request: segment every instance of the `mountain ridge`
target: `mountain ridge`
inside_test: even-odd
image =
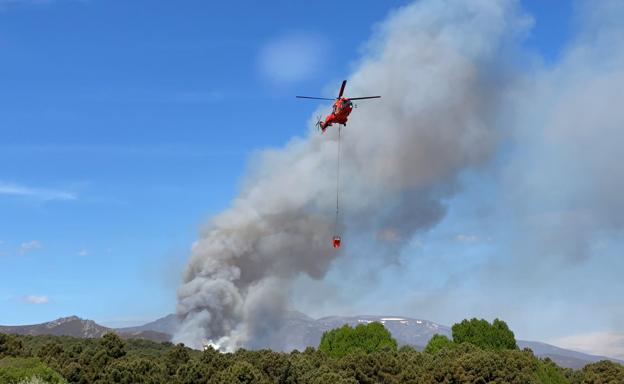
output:
[[[451,328],[431,321],[403,316],[366,315],[348,316],[327,316],[315,319],[297,311],[286,311],[280,319],[276,331],[261,344],[251,345],[251,349],[269,348],[281,351],[302,350],[309,346],[317,347],[323,332],[347,324],[354,326],[375,321],[380,322],[387,328],[400,345],[410,345],[421,351],[435,333],[452,337]],[[115,328],[104,327],[91,320],[83,319],[77,316],[62,317],[45,323],[19,326],[0,326],[0,333],[11,333],[31,335],[64,335],[85,338],[96,338],[113,331],[126,339],[147,339],[159,342],[170,341],[180,323],[177,315],[170,314],[139,326]],[[589,363],[607,359],[624,365],[624,361],[609,357],[589,354],[562,348],[542,342],[521,340],[516,340],[519,348],[530,348],[537,357],[550,358],[559,365],[563,367],[578,369]]]
[[[139,338],[148,339],[155,341],[170,341],[171,335],[149,329],[133,331],[128,331],[120,330],[103,326],[92,320],[84,319],[77,316],[68,316],[59,318],[51,321],[37,324],[22,325],[4,326],[0,325],[0,333],[30,335],[35,336],[42,335],[69,336],[81,338],[98,338],[109,332],[115,332],[121,337],[127,339],[135,339]]]

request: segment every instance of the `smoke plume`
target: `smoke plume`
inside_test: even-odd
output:
[[[518,109],[531,119],[520,118],[515,126],[518,147],[522,148],[521,156],[514,157],[507,170],[506,188],[511,190],[509,203],[516,208],[522,230],[533,238],[530,243],[534,248],[526,254],[557,258],[565,262],[578,262],[586,260],[591,254],[591,249],[598,237],[612,235],[624,229],[624,200],[620,197],[624,187],[624,179],[620,168],[623,160],[621,146],[624,141],[624,116],[621,105],[624,94],[624,26],[621,21],[624,16],[624,4],[620,1],[605,1],[600,3],[586,2],[579,5],[577,11],[582,17],[582,28],[557,65],[530,74],[531,85],[516,103]]]
[[[362,103],[343,130],[342,165],[342,216],[338,228],[344,235],[345,245],[339,252],[331,248],[330,240],[334,232],[335,179],[338,129],[334,126],[323,136],[312,130],[303,138],[295,138],[281,149],[264,151],[255,158],[238,196],[229,208],[212,219],[208,228],[195,243],[178,294],[178,313],[184,321],[174,339],[196,348],[209,339],[227,350],[260,345],[280,323],[280,314],[289,307],[289,293],[293,280],[302,275],[322,280],[334,260],[345,253],[358,252],[358,258],[381,257],[389,261],[415,233],[428,229],[440,220],[445,212],[444,200],[458,191],[458,176],[465,170],[486,164],[498,146],[497,112],[512,77],[508,65],[500,60],[529,22],[518,10],[514,1],[450,1],[426,0],[398,9],[379,25],[366,47],[366,53],[348,80],[347,95],[381,94],[383,99]],[[351,247],[349,238],[365,241],[366,246]]]

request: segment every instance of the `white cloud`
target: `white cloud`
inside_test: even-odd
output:
[[[321,37],[309,34],[292,34],[275,39],[264,46],[261,51],[259,57],[259,64],[261,72],[272,81],[279,83],[290,83],[308,79],[321,71],[326,55],[325,43]]]
[[[76,200],[77,196],[73,193],[65,191],[41,188],[34,188],[16,184],[0,182],[0,195],[9,195],[36,198],[45,201],[54,200]]]
[[[590,332],[592,333],[579,334],[565,337],[554,340],[550,343],[557,346],[582,352],[610,357],[620,359],[624,359],[624,334],[613,332]]]
[[[76,254],[79,256],[87,256],[89,253],[90,252],[86,249],[82,249]]]
[[[37,240],[34,240],[30,241],[21,243],[20,248],[20,253],[24,254],[38,249],[42,248],[42,243]]]
[[[30,304],[45,304],[49,302],[49,297],[45,295],[27,295],[22,298],[23,301]]]

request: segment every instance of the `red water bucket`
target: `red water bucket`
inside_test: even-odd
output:
[[[332,241],[333,245],[333,248],[340,248],[341,244],[341,237],[339,236],[334,236]]]

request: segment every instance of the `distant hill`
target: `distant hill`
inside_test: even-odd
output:
[[[316,320],[320,325],[318,333],[341,325],[347,323],[353,326],[359,323],[367,323],[371,321],[379,321],[389,330],[400,345],[410,345],[422,350],[434,333],[441,334],[452,338],[452,333],[449,327],[425,320],[396,316],[354,316],[348,317],[336,316],[323,318]],[[578,369],[590,363],[602,360],[610,360],[624,365],[624,361],[602,356],[597,356],[561,348],[548,344],[540,342],[516,340],[520,349],[530,348],[536,356],[543,358],[548,357],[562,367]]]
[[[111,329],[100,325],[91,320],[85,320],[75,316],[61,318],[48,322],[40,324],[16,326],[0,326],[0,332],[5,333],[29,335],[37,336],[38,335],[64,335],[83,338],[95,338],[100,337],[106,333],[112,331]]]
[[[171,314],[140,326],[117,328],[118,331],[123,332],[130,332],[153,331],[160,332],[166,334],[173,335],[176,331],[179,324],[179,320],[176,314]]]
[[[0,326],[0,333],[31,335],[35,336],[40,335],[63,335],[84,338],[98,338],[109,332],[114,332],[127,339],[147,339],[155,341],[169,341],[172,337],[166,333],[150,330],[123,331],[102,326],[91,320],[82,319],[76,316],[70,316],[61,318],[45,323],[31,325],[13,326]]]
[[[549,357],[559,365],[563,367],[578,369],[589,363],[596,362],[602,360],[610,360],[624,365],[624,361],[604,356],[594,355],[584,353],[571,350],[565,349],[541,342],[518,340],[517,343],[521,349],[526,348],[531,349],[536,356],[543,357]]]
[[[346,324],[353,326],[364,323],[377,322],[381,322],[389,330],[400,345],[410,345],[423,348],[434,334],[442,334],[451,337],[451,328],[427,320],[396,316],[376,316],[362,315],[360,316],[334,316],[321,318],[316,321],[320,326],[322,332]]]
[[[372,316],[368,315],[352,316],[332,316],[314,319],[300,312],[290,311],[284,314],[280,324],[275,325],[278,330],[269,338],[263,340],[261,344],[250,346],[255,349],[270,348],[275,350],[288,351],[295,349],[302,350],[309,346],[317,347],[323,332],[348,324],[352,326],[359,324],[375,321],[383,323],[400,345],[411,345],[421,351],[434,334],[440,334],[451,337],[451,328],[427,320],[398,316]],[[531,341],[517,340],[519,348],[530,348],[535,355],[543,358],[548,357],[563,367],[578,369],[589,363],[607,359],[620,363],[624,363],[623,361],[602,356],[597,356],[565,349],[544,343]],[[173,334],[179,322],[177,316],[169,315],[155,321],[139,327],[123,328],[119,330],[137,330],[144,331],[151,330]]]
[[[130,332],[124,331],[123,332],[116,329],[112,330],[121,337],[125,339],[145,339],[158,342],[170,342],[173,335],[165,333],[156,331],[146,330]]]
[[[352,326],[375,321],[380,322],[389,330],[400,345],[411,345],[421,351],[434,334],[451,336],[451,328],[427,320],[398,316],[332,316],[314,319],[298,311],[289,311],[284,314],[272,335],[249,347],[253,349],[269,348],[280,351],[303,350],[308,346],[317,347],[323,332],[348,324]],[[91,320],[87,320],[74,316],[62,318],[41,324],[18,326],[0,326],[0,333],[12,333],[30,335],[65,335],[84,338],[97,338],[108,332],[115,332],[125,339],[147,339],[160,342],[170,340],[179,324],[177,315],[171,314],[164,317],[140,326],[113,329],[102,326]],[[624,361],[601,356],[597,356],[569,350],[540,342],[517,340],[519,348],[530,348],[535,355],[543,358],[548,357],[563,367],[578,369],[589,363],[607,359],[624,365]]]

